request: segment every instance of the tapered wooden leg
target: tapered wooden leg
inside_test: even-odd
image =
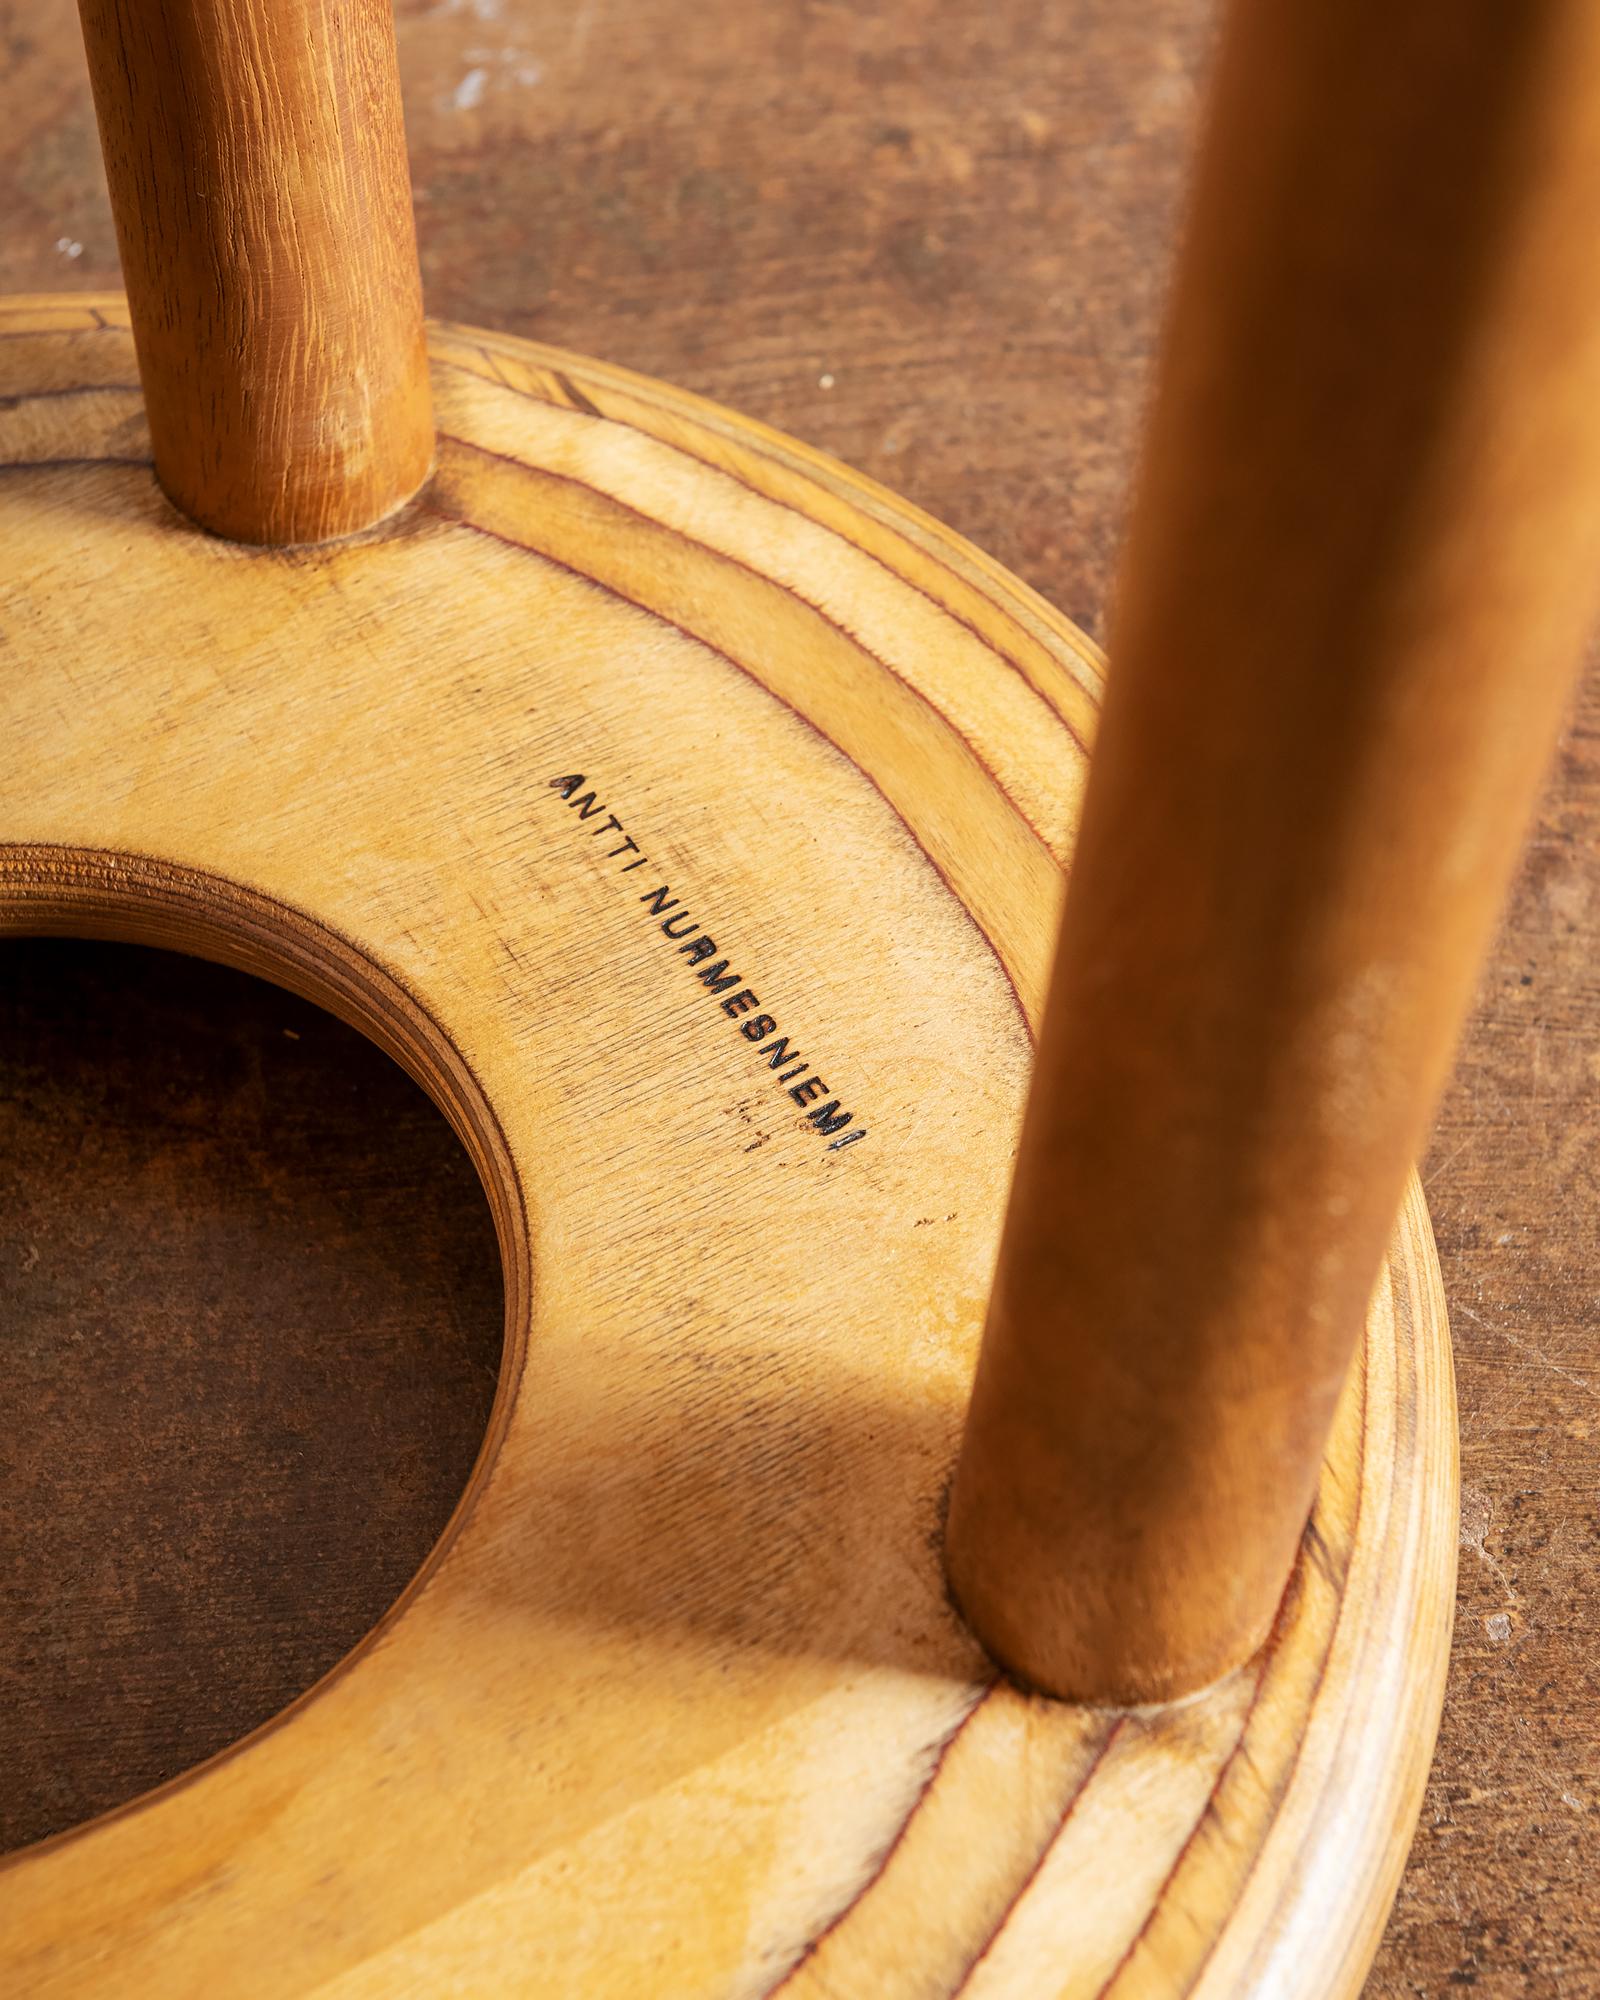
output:
[[[1242,1661],[1266,1636],[1305,1523],[1324,1440],[1410,1161],[1421,1144],[1558,719],[1600,576],[1600,13],[1582,0],[1533,5],[1237,0],[1225,38],[1114,624],[1110,684],[947,1539],[957,1597],[992,1650],[1033,1684],[1074,1697],[1134,1702],[1183,1694]]]
[[[286,544],[322,541],[367,528],[416,492],[431,464],[434,439],[390,0],[81,0],[81,14],[158,476],[170,498],[205,528],[239,541]]]

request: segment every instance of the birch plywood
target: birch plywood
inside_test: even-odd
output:
[[[0,906],[7,929],[138,937],[263,970],[364,1026],[438,1097],[484,1175],[507,1271],[507,1366],[481,1463],[439,1550],[388,1618],[333,1676],[269,1727],[181,1782],[15,1860],[0,1877],[0,1984],[19,1994],[969,1995],[1347,1994],[1358,1988],[1404,1859],[1438,1715],[1453,1582],[1455,1413],[1429,1224],[1414,1182],[1330,1446],[1314,1516],[1268,1647],[1250,1666],[1186,1705],[1112,1715],[1044,1701],[999,1680],[947,1605],[937,1548],[1099,690],[1099,662],[1071,628],[970,548],[823,458],[658,385],[523,343],[449,329],[432,336],[439,471],[415,504],[366,538],[314,551],[251,551],[196,535],[155,489],[121,303],[34,298],[0,319],[4,636]]]

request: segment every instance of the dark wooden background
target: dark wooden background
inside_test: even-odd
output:
[[[309,1684],[368,1627],[426,1553],[471,1465],[491,1395],[500,1310],[491,1231],[469,1170],[436,1113],[359,1039],[271,988],[157,955],[65,942],[7,945],[0,960],[0,1362],[9,1406],[1,1432],[0,1837],[15,1845],[121,1799],[220,1746]],[[953,524],[1099,633],[1211,23],[1195,0],[888,0],[881,6],[790,0],[401,0],[399,28],[425,279],[433,311],[589,350],[721,399],[838,454]],[[1425,1168],[1459,1355],[1464,1479],[1462,1574],[1453,1672],[1433,1784],[1370,1994],[1600,1994],[1600,1614],[1597,1610],[1600,1255],[1595,1223],[1600,1011],[1592,948],[1600,876],[1600,679],[1591,674],[1562,749]],[[66,0],[0,0],[0,290],[110,286],[118,274],[74,16]]]

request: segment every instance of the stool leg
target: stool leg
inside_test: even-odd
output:
[[[1184,1694],[1241,1662],[1265,1639],[1307,1518],[1324,1442],[1410,1163],[1421,1145],[1556,729],[1600,578],[1600,11],[1586,1],[1238,0],[1227,24],[1113,625],[1110,683],[974,1396],[952,1499],[946,1555],[957,1596],[991,1650],[1033,1684],[1081,1699],[1139,1702]]]
[[[175,505],[216,534],[254,543],[314,542],[360,531],[402,504],[426,478],[434,450],[419,280],[389,0],[81,0],[82,21],[158,476]]]

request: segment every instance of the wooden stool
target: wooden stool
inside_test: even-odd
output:
[[[1517,17],[1430,0],[1387,11],[1238,0],[1223,52],[1115,627],[1116,675],[1084,803],[1102,667],[1081,634],[958,538],[823,457],[677,391],[520,340],[421,323],[388,10],[381,0],[82,0],[129,296],[0,304],[5,681],[0,925],[161,943],[263,972],[358,1024],[433,1093],[478,1165],[500,1231],[507,1356],[485,1451],[449,1530],[417,1582],[341,1668],[264,1730],[154,1795],[16,1858],[0,1888],[0,1977],[10,1994],[1327,1995],[1358,1989],[1405,1858],[1441,1700],[1454,1576],[1456,1444],[1448,1346],[1428,1219],[1411,1169],[1589,616],[1600,533],[1600,290],[1586,217],[1600,149],[1600,19],[1573,0]]]

